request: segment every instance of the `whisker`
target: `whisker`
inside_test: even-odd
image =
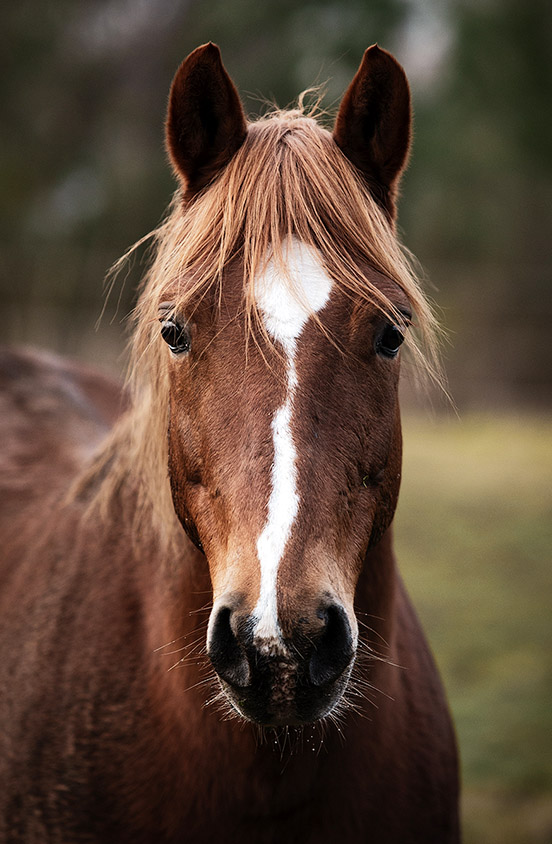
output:
[[[180,636],[173,640],[165,644],[158,647],[154,648],[153,652],[155,653],[160,651],[164,649],[164,648],[172,645],[184,638],[186,638],[187,634],[182,634],[184,635]]]
[[[210,677],[201,680],[196,683],[191,685],[184,689],[185,693],[199,687],[204,686],[209,684],[212,680]]]

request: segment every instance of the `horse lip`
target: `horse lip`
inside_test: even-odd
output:
[[[291,659],[288,664],[288,673],[281,674],[276,664],[270,669],[265,668],[264,676],[253,670],[251,674],[251,681],[248,685],[240,687],[220,678],[221,685],[230,703],[243,719],[264,727],[301,726],[314,723],[326,717],[340,701],[347,686],[354,661],[354,655],[349,663],[338,677],[322,686],[317,686],[306,679],[305,667]],[[270,677],[265,676],[268,669]]]
[[[330,676],[328,680],[316,681],[312,680],[312,685],[317,688],[324,689],[332,686],[339,682],[344,677],[348,680],[355,661],[356,653],[352,651],[349,661],[337,676]]]

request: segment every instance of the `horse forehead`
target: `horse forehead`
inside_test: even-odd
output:
[[[295,237],[282,249],[283,267],[271,257],[255,280],[255,295],[256,303],[262,314],[266,329],[273,338],[287,347],[298,338],[311,315],[321,310],[328,303],[333,283],[324,267],[320,256],[315,248],[302,242]]]

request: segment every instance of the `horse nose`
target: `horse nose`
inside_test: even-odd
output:
[[[222,606],[215,612],[210,624],[208,640],[208,655],[215,670],[220,677],[231,685],[244,688],[250,681],[250,672],[249,663],[245,650],[240,642],[241,637],[238,628],[237,615],[230,606]]]
[[[294,663],[307,685],[321,687],[336,681],[351,664],[355,651],[351,627],[346,612],[338,603],[323,604],[313,615],[308,636],[300,626],[288,628],[289,638],[282,640],[282,647],[276,654],[266,650],[264,641],[253,636],[254,620],[246,614],[232,600],[214,609],[209,626],[208,643],[208,654],[213,667],[221,679],[235,687],[244,688],[259,681],[266,670],[275,672],[275,680],[283,664]]]
[[[319,634],[313,643],[313,648],[308,667],[309,678],[314,686],[323,686],[338,679],[352,661],[355,652],[351,628],[345,609],[336,603],[328,606],[323,606],[318,610],[317,615],[323,625]]]

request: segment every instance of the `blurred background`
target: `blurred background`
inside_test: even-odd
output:
[[[285,106],[312,83],[326,83],[325,107],[335,109],[367,46],[376,41],[400,59],[411,81],[415,112],[415,137],[411,164],[404,179],[399,221],[402,239],[419,258],[448,336],[444,358],[457,413],[436,397],[429,411],[405,383],[405,473],[397,524],[399,559],[442,668],[455,716],[463,758],[466,842],[552,842],[552,677],[550,623],[552,520],[552,435],[549,421],[552,354],[547,332],[552,316],[552,5],[549,0],[123,0],[19,0],[3,10],[0,32],[0,328],[2,341],[43,346],[92,362],[116,374],[123,370],[126,323],[144,258],[142,252],[113,290],[98,330],[95,326],[104,302],[103,279],[108,268],[131,244],[158,224],[174,188],[163,147],[163,121],[170,81],[181,59],[201,42],[217,41],[250,114],[262,113],[267,98]]]

